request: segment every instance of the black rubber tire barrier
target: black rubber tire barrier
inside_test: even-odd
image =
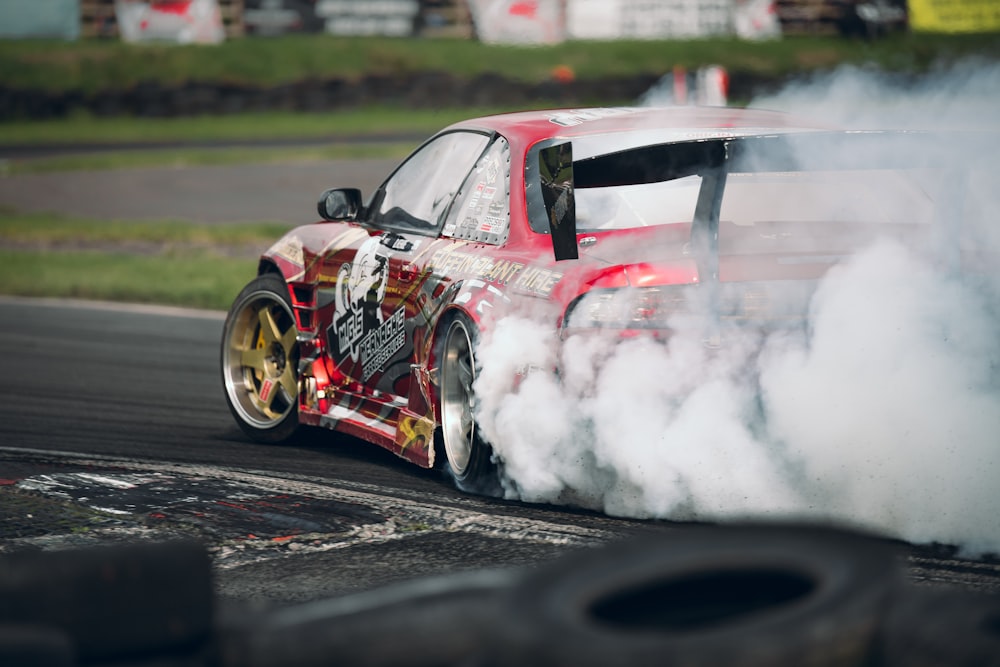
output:
[[[887,619],[883,633],[881,665],[888,667],[1000,667],[1000,595],[990,595],[960,590],[913,587],[899,595]]]
[[[138,656],[191,651],[209,640],[213,629],[213,591],[210,560],[204,548],[195,542],[179,541],[51,552],[11,554],[0,560],[0,625],[32,625],[50,628],[69,638],[81,663]]]
[[[66,634],[53,628],[34,625],[6,625],[0,625],[0,665],[15,667],[73,667],[77,664],[75,658],[75,651],[72,643]]]
[[[501,592],[509,588],[518,576],[514,571],[483,570],[440,577],[429,577],[352,595],[266,612],[255,620],[249,620],[241,613],[221,625],[219,643],[219,667],[263,667],[351,665],[358,667],[423,667],[480,664],[479,657],[487,637],[497,625],[498,602]]]
[[[687,526],[662,536],[580,553],[530,575],[510,593],[501,616],[506,620],[494,637],[489,665],[585,666],[618,664],[640,667],[645,665],[755,667],[773,666],[804,667],[869,665],[876,634],[900,579],[894,549],[884,542],[851,533],[812,527],[746,526],[721,527]]]

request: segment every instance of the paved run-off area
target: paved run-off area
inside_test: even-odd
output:
[[[0,554],[186,538],[201,540],[212,555],[220,597],[282,605],[343,594],[424,575],[490,567],[511,567],[536,564],[578,548],[614,539],[616,531],[485,512],[473,498],[464,508],[429,497],[400,497],[368,484],[340,481],[335,483],[201,465],[111,460],[107,458],[1,451],[0,460]]]
[[[350,159],[227,166],[151,167],[134,169],[0,175],[0,208],[25,213],[50,212],[68,216],[102,220],[184,220],[209,223],[274,222],[305,224],[317,221],[316,204],[322,191],[332,187],[360,187],[366,197],[379,185],[399,161],[390,159]]]

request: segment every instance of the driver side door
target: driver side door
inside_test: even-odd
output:
[[[481,133],[462,131],[442,134],[428,141],[399,166],[376,192],[367,208],[365,223],[369,236],[356,246],[352,256],[344,257],[337,270],[334,324],[328,333],[331,350],[342,352],[336,362],[340,373],[364,387],[365,395],[385,395],[405,400],[410,391],[410,367],[415,355],[415,345],[425,334],[428,322],[417,266],[439,235],[446,215],[460,187],[489,142],[491,136]]]

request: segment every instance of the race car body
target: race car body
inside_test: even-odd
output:
[[[777,112],[688,107],[669,109],[624,108],[525,112],[469,120],[441,130],[406,159],[366,201],[355,188],[330,189],[319,198],[321,222],[291,230],[261,257],[258,276],[233,302],[222,341],[222,369],[227,399],[238,424],[252,437],[263,442],[287,441],[301,425],[326,427],[368,440],[428,468],[442,456],[461,488],[488,489],[499,465],[476,426],[476,343],[506,313],[530,313],[566,336],[587,330],[669,338],[672,317],[696,313],[704,322],[706,345],[724,345],[726,326],[794,326],[801,323],[813,286],[831,266],[880,234],[912,239],[936,232],[927,184],[899,172],[913,164],[895,164],[891,149],[877,162],[861,148],[900,137],[883,133],[846,133],[801,123]]]

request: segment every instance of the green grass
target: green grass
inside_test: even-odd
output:
[[[233,225],[215,225],[181,221],[113,221],[66,217],[44,213],[32,214],[18,213],[0,208],[0,243],[38,245],[76,245],[119,243],[161,244],[165,246],[188,246],[192,247],[221,246],[229,247],[269,245],[291,227],[285,223],[260,223]]]
[[[0,210],[0,293],[19,296],[66,297],[145,303],[154,303],[226,310],[235,296],[255,274],[258,255],[290,228],[287,224],[265,223],[239,225],[213,225],[171,221],[153,222],[132,222],[77,219],[44,214],[18,214]]]
[[[116,40],[0,40],[0,87],[69,92],[84,96],[99,90],[129,89],[151,80],[168,85],[194,82],[268,87],[305,80],[354,79],[369,75],[413,75],[426,71],[443,71],[466,79],[491,73],[522,81],[539,82],[550,78],[555,65],[569,65],[581,79],[665,73],[678,66],[723,65],[732,72],[775,78],[851,64],[917,73],[967,57],[1000,61],[1000,38],[996,35],[898,35],[870,42],[833,38],[796,37],[766,42],[725,39],[660,41],[574,42],[542,47],[484,45],[470,40],[350,39],[321,35],[231,40],[220,46],[129,45]],[[272,244],[288,227],[284,225],[202,225],[180,222],[110,222],[0,211],[0,292],[19,295],[77,297],[225,309],[256,269],[254,254]],[[82,113],[58,121],[0,122],[0,144],[230,142],[261,138],[280,140],[316,139],[316,145],[302,148],[176,148],[6,161],[0,170],[12,173],[174,164],[181,165],[370,156],[400,157],[413,146],[403,135],[425,136],[458,119],[505,109],[411,110],[380,108],[326,113],[250,113],[219,117],[161,118],[97,118]],[[333,143],[340,136],[365,137],[370,143]],[[373,146],[375,137],[387,134],[398,139]]]
[[[484,108],[434,110],[409,110],[385,108],[371,108],[355,110],[323,113],[284,112],[166,118],[100,118],[81,113],[64,119],[35,121],[27,120],[0,123],[0,144],[19,145],[155,142],[221,142],[260,139],[276,140],[349,137],[354,141],[406,134],[425,136],[454,122],[473,116],[499,112],[506,109]]]
[[[0,40],[0,84],[20,88],[88,93],[104,89],[128,89],[147,81],[175,84],[205,82],[260,86],[283,84],[310,79],[357,79],[366,75],[406,75],[424,71],[445,71],[467,79],[491,72],[522,81],[539,82],[550,78],[554,66],[562,64],[572,67],[579,77],[592,78],[640,73],[666,73],[676,65],[691,67],[710,63],[723,65],[731,70],[775,77],[845,63],[874,65],[889,70],[922,71],[934,64],[972,54],[993,59],[1000,57],[997,35],[944,35],[899,33],[883,39],[864,41],[830,37],[791,37],[763,42],[726,38],[650,41],[567,42],[550,46],[491,45],[459,39],[346,38],[327,35],[300,35],[260,39],[235,39],[218,46],[133,45],[114,40],[81,40],[74,42],[38,40]]]
[[[0,175],[94,169],[121,169],[165,165],[181,167],[311,160],[371,158],[402,159],[426,137],[452,123],[472,116],[504,112],[512,109],[482,108],[408,111],[388,108],[369,109],[323,113],[284,112],[168,118],[99,118],[84,113],[54,120],[0,122],[0,144],[12,146],[36,146],[98,144],[111,147],[138,142],[159,145],[148,149],[109,150],[44,157],[8,159],[0,162]],[[266,146],[231,146],[235,142],[251,142],[262,139],[278,142],[293,141],[298,145]],[[202,145],[184,147],[170,146],[182,142]]]
[[[0,250],[0,291],[8,295],[46,297],[67,297],[140,303],[153,303],[212,309],[227,309],[240,290],[255,274],[256,264],[255,260],[227,258],[210,252],[192,253],[181,255],[144,256],[124,253],[79,251],[63,252]]]
[[[39,158],[12,159],[0,164],[0,174],[46,173],[88,170],[107,170],[162,166],[181,168],[195,166],[212,166],[254,163],[258,164],[346,159],[372,158],[401,159],[416,147],[416,143],[353,144],[346,144],[311,147],[243,148],[196,148],[114,151],[63,155]]]

